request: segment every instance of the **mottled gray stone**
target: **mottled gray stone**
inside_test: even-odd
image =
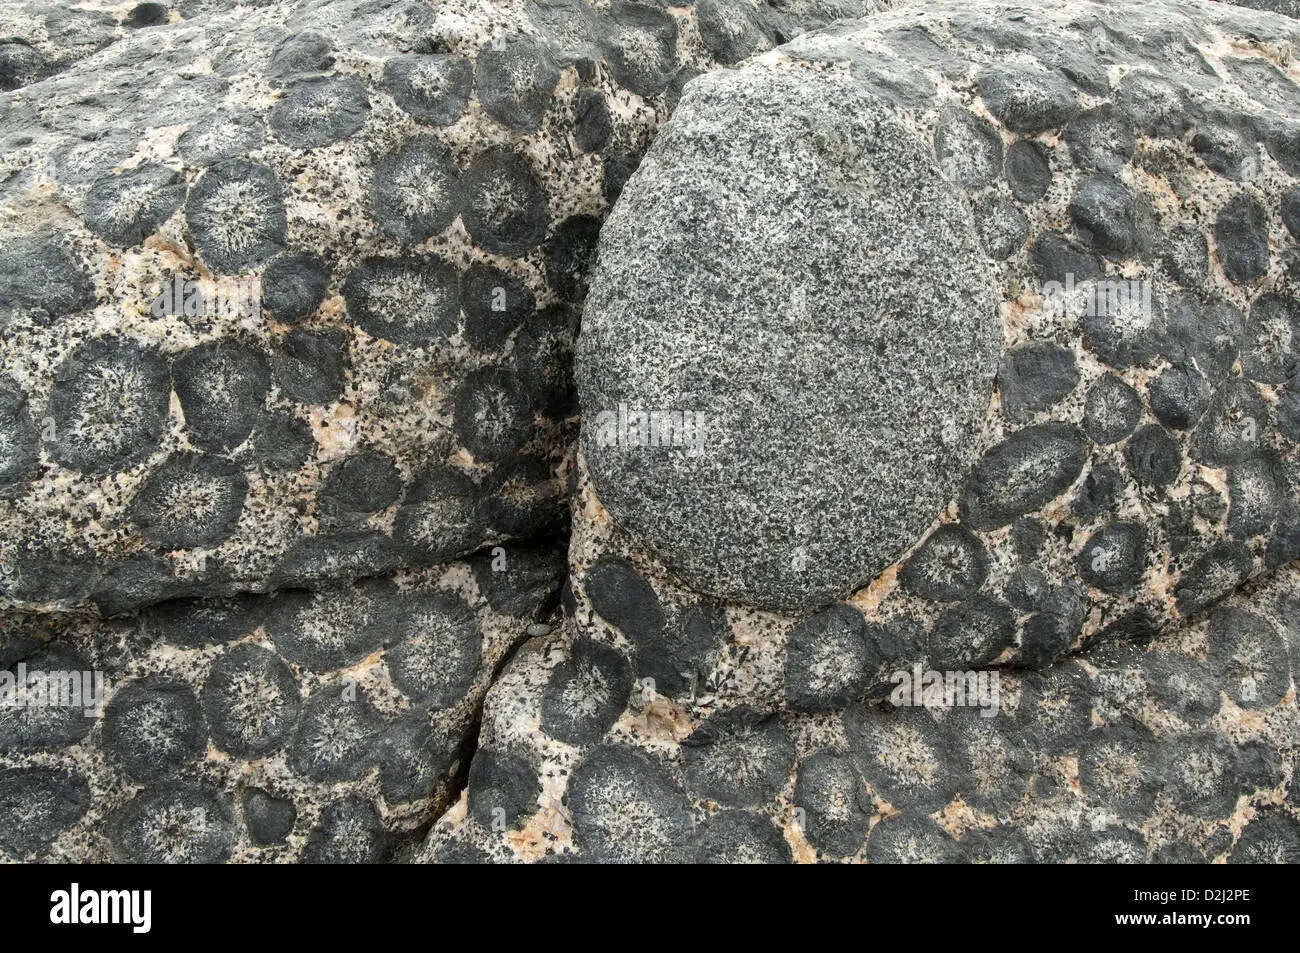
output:
[[[585,419],[582,445],[602,500],[611,513],[703,591],[756,605],[793,609],[814,607],[850,591],[893,561],[939,512],[967,465],[988,398],[1000,337],[970,215],[934,164],[876,98],[853,83],[810,71],[753,69],[701,78],[687,90],[673,125],[657,142],[602,233],[601,264],[589,292],[577,374]],[[704,415],[701,449],[608,445],[600,413],[683,409]]]

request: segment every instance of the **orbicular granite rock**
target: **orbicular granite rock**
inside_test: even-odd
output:
[[[970,671],[970,681],[926,683],[923,666],[905,683],[882,678],[860,701],[826,710],[766,711],[746,705],[745,659],[764,639],[731,613],[714,617],[713,681],[692,699],[676,701],[657,691],[634,642],[603,643],[571,631],[588,626],[588,609],[579,607],[570,631],[527,642],[490,690],[465,794],[434,828],[418,857],[437,863],[532,862],[1207,863],[1300,863],[1300,812],[1296,798],[1300,727],[1294,680],[1300,661],[1300,571],[1293,563],[1250,594],[1234,595],[1202,619],[1158,640],[1105,639],[1045,670]],[[821,623],[823,641],[839,631],[862,637],[862,663],[877,666],[890,650],[889,634],[857,615]],[[707,613],[695,609],[688,618],[669,620],[670,639],[698,638]],[[844,651],[823,673],[848,666]]]
[[[497,668],[533,620],[550,618],[562,579],[563,495],[577,423],[570,350],[598,226],[688,78],[877,3],[864,0],[660,6],[576,2],[427,3],[422,0],[180,0],[134,6],[12,4],[1,12],[0,79],[5,87],[0,172],[0,692],[36,692],[51,672],[103,676],[103,712],[37,704],[0,707],[0,813],[21,820],[0,836],[0,859],[362,862],[402,856],[462,787],[483,695]]]
[[[1295,783],[1300,453],[1292,408],[1300,352],[1294,201],[1300,178],[1295,21],[1219,3],[936,3],[897,9],[807,35],[726,75],[692,83],[605,230],[579,343],[583,422],[564,631],[521,648],[490,693],[466,795],[433,831],[421,856],[439,862],[498,860],[1289,861],[1300,859]],[[890,423],[868,414],[879,390],[975,352],[934,336],[843,390],[865,364],[859,341],[901,317],[874,305],[808,314],[798,303],[864,281],[872,259],[849,242],[807,257],[800,244],[847,227],[838,212],[881,199],[870,187],[893,174],[870,161],[890,138],[836,151],[855,127],[826,132],[817,90],[905,128],[918,155],[915,187],[925,189],[934,167],[964,199],[999,301],[1000,347],[980,373],[996,376],[983,420],[954,419],[958,440],[973,431],[975,457],[914,537],[891,549],[871,533],[937,488],[929,463],[858,458]],[[874,251],[887,266],[924,226],[950,228],[944,191],[888,230],[863,222],[860,236],[906,236]],[[678,433],[657,447],[628,422],[636,412],[702,412]],[[969,290],[962,230],[945,241],[954,267],[936,297]],[[807,499],[826,500],[816,554],[796,535]],[[899,502],[885,514],[854,512],[866,480]],[[794,251],[780,257],[750,236],[780,221]],[[771,460],[771,450],[801,445],[822,456],[821,484],[801,456]],[[726,151],[749,128],[758,129],[753,168]],[[663,237],[661,256],[624,254],[643,231]],[[697,184],[701,156],[722,156],[713,191]],[[934,422],[908,418],[891,435],[906,446]],[[839,188],[847,197],[812,220],[799,215]],[[811,396],[783,400],[802,371]],[[792,484],[744,483],[755,468]],[[817,331],[838,329],[843,343],[834,349]]]
[[[129,31],[98,53],[7,95],[0,172],[4,269],[0,284],[0,564],[0,598],[14,607],[47,611],[96,604],[113,612],[166,599],[303,587],[440,564],[485,546],[553,531],[563,523],[562,487],[575,425],[570,363],[576,316],[599,223],[688,76],[792,37],[798,28],[866,9],[858,0],[766,8],[749,15],[722,3],[669,11],[636,3],[429,4],[419,0],[283,0],[255,5],[191,4],[150,29]]]
[[[562,549],[550,547],[506,550],[441,567],[319,591],[292,590],[220,600],[174,600],[146,610],[137,617],[100,621],[30,615],[6,617],[0,656],[0,808],[7,820],[0,834],[0,859],[80,862],[375,862],[405,855],[458,792],[481,701],[497,667],[538,616],[545,616],[564,569]]]
[[[895,10],[800,39],[738,70],[694,82],[606,226],[579,342],[583,487],[572,563],[579,580],[603,557],[628,559],[688,603],[696,594],[805,619],[844,598],[880,622],[906,616],[928,634],[919,654],[1043,664],[1103,629],[1154,631],[1204,610],[1253,575],[1300,555],[1300,456],[1287,411],[1300,363],[1295,235],[1285,223],[1297,180],[1300,93],[1274,43],[1296,34],[1294,21],[1217,4],[1195,14],[1158,3],[1019,13],[994,5],[953,3]],[[999,316],[984,311],[991,283]]]

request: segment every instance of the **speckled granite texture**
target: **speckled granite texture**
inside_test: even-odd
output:
[[[466,798],[434,829],[425,856],[445,860],[1298,861],[1300,848],[1294,798],[1297,510],[1300,470],[1293,408],[1297,361],[1297,79],[1295,21],[1215,4],[952,4],[906,6],[807,35],[730,73],[693,82],[604,229],[578,348],[583,430],[575,496],[567,627],[524,648],[491,691]],[[696,442],[654,446],[602,432],[594,416],[618,404],[634,410],[698,411],[710,429]],[[978,290],[984,278],[995,288],[997,354],[986,354],[969,309],[946,312],[956,341],[932,328],[927,306]],[[963,705],[899,694],[898,672],[923,682],[927,672],[984,677]],[[931,468],[945,421],[908,407],[946,405],[956,445],[973,433],[971,466]],[[887,146],[901,127],[918,156],[901,182]],[[939,392],[885,398],[894,382],[937,372]],[[871,284],[943,271],[928,300],[904,282],[887,295]],[[911,196],[906,222],[871,220],[870,211]],[[923,523],[910,538],[883,539],[880,529],[906,517]],[[817,244],[862,221],[833,256]],[[737,252],[777,233],[783,244],[766,254]],[[966,196],[970,217],[949,213],[950,193]],[[971,242],[988,264],[969,274]],[[988,409],[962,416],[978,392]],[[760,200],[779,194],[787,217]]]
[[[13,3],[0,18],[0,703],[0,781],[0,861],[333,862],[1299,862],[1300,625],[1300,29],[1287,3],[798,0],[775,2],[199,0],[123,5]],[[40,703],[76,675],[103,708]]]

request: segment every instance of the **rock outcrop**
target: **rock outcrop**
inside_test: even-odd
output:
[[[604,230],[578,344],[582,423],[566,629],[523,648],[489,695],[480,745],[488,766],[425,845],[432,859],[1256,860],[1300,857],[1295,803],[1295,600],[1300,461],[1290,410],[1298,367],[1295,200],[1300,171],[1295,21],[1222,4],[940,3],[900,8],[803,36],[733,72],[693,82]],[[644,440],[636,419],[607,435],[597,415],[622,405],[633,412],[698,412],[700,439]],[[909,388],[937,373],[951,410],[950,446],[975,452],[971,466],[945,470],[940,420],[890,411],[946,402]],[[894,265],[924,249],[950,267],[926,297],[906,281],[941,264]],[[977,304],[987,279],[997,299],[997,354],[988,353]],[[878,223],[869,213],[912,198],[905,221]],[[920,525],[908,539],[877,535],[910,519]],[[892,157],[914,150],[907,178]],[[699,169],[716,158],[713,189]],[[986,263],[971,276],[972,245]]]

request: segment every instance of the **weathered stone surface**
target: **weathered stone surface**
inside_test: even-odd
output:
[[[491,764],[507,749],[516,764],[533,764],[534,784],[519,780],[506,789],[493,768],[477,791],[472,770],[467,796],[438,822],[419,856],[434,861],[471,851],[482,862],[604,862],[612,859],[673,860],[690,848],[705,856],[766,862],[1154,863],[1291,862],[1300,827],[1294,804],[1298,717],[1294,691],[1300,570],[1293,564],[1249,596],[1235,595],[1208,616],[1155,641],[1116,637],[1041,672],[1005,668],[994,688],[964,684],[949,704],[938,694],[928,706],[894,683],[869,700],[837,711],[760,713],[739,703],[750,680],[736,653],[716,666],[710,682],[723,690],[684,703],[644,690],[629,690],[619,716],[602,735],[572,745],[532,726],[553,665],[570,650],[563,632],[524,645],[487,695],[482,740]],[[491,823],[490,805],[510,813],[509,829]],[[749,620],[738,610],[727,613],[736,632]],[[526,805],[512,795],[526,789]]]
[[[417,832],[443,812],[456,795],[455,779],[469,757],[466,745],[494,671],[550,602],[564,570],[562,549],[510,550],[494,572],[490,557],[335,589],[244,596],[232,601],[182,600],[159,604],[134,617],[109,621],[9,615],[0,634],[0,659],[8,679],[25,670],[29,685],[49,672],[96,672],[103,680],[103,712],[0,706],[0,802],[9,817],[31,818],[0,837],[0,857],[7,860],[173,862],[376,862],[410,850]],[[174,826],[166,818],[178,808],[198,812],[210,822]]]
[[[1002,307],[994,400],[970,421],[971,459],[931,516],[862,587],[788,614],[710,591],[612,514],[586,460],[568,452],[578,412],[570,361],[600,224],[663,121],[696,74],[752,55],[861,4],[424,3],[407,0],[197,0],[119,5],[7,4],[0,13],[5,155],[0,161],[0,671],[103,673],[103,713],[56,705],[0,706],[0,817],[0,860],[371,863],[389,861],[1295,862],[1300,856],[1296,695],[1300,615],[1295,236],[1299,165],[1292,22],[1220,4],[1024,5],[942,0],[815,32],[735,72],[846,84],[898,127],[964,212],[961,240],[980,244],[979,267],[931,295],[987,280]],[[202,274],[263,280],[260,315],[151,313],[159,284]],[[827,361],[768,370],[772,380],[823,377],[850,348],[826,345]],[[567,584],[556,509],[565,485],[575,505]],[[1151,282],[1150,308],[1101,283],[1120,278]],[[929,672],[968,689],[964,702],[925,694]],[[742,187],[759,196],[783,188],[773,165]],[[926,217],[909,210],[871,235],[905,234]],[[700,362],[692,381],[726,392]],[[820,129],[808,149],[843,143]]]
[[[5,266],[0,284],[0,363],[5,369],[5,425],[21,435],[2,469],[0,603],[31,610],[131,608],[160,600],[312,586],[439,564],[480,548],[553,531],[563,523],[563,477],[574,433],[571,348],[595,234],[615,192],[605,173],[624,181],[681,90],[668,80],[714,67],[718,59],[698,38],[702,18],[725,56],[739,55],[717,32],[735,19],[731,3],[667,12],[638,4],[496,2],[431,5],[407,0],[269,0],[251,7],[228,0],[190,0],[151,14],[20,4],[0,15],[31,61],[8,58],[16,89],[6,94],[0,193]],[[803,28],[870,8],[866,0],[761,7],[743,53],[761,50]],[[213,285],[200,307],[183,281],[260,281],[260,308],[221,312]]]
[[[725,80],[738,87],[832,63],[885,104],[969,196],[1001,302],[1003,341],[996,395],[979,430],[976,458],[939,511],[892,563],[844,599],[773,612],[772,593],[718,596],[711,557],[742,527],[715,520],[686,564],[650,524],[689,492],[649,447],[630,454],[642,473],[630,521],[594,443],[592,389],[584,389],[565,630],[523,647],[487,698],[483,739],[538,763],[536,812],[507,837],[476,824],[457,806],[437,824],[421,855],[429,860],[469,852],[492,861],[595,860],[639,845],[607,826],[596,843],[572,826],[572,766],[612,747],[657,790],[686,794],[699,854],[783,858],[762,820],[779,829],[794,861],[1250,862],[1288,858],[1300,833],[1294,802],[1296,744],[1295,661],[1297,452],[1290,413],[1294,244],[1281,198],[1294,188],[1294,78],[1270,65],[1272,37],[1296,37],[1295,23],[1224,4],[975,4],[941,1],[806,35]],[[533,726],[552,673],[578,647],[622,656],[635,675],[600,736],[569,743]],[[738,806],[698,768],[702,737],[721,737],[752,778],[767,778],[768,734],[794,739],[795,762],[776,794]],[[695,678],[669,686],[637,676],[645,630],[675,635],[700,612],[720,619],[720,637],[695,651]],[[663,321],[712,273],[692,266],[720,253],[702,246],[686,261],[642,254],[643,267],[677,276],[661,307],[628,284],[618,298],[627,314]],[[720,346],[693,368],[674,342],[697,339],[720,308],[636,354],[648,387],[679,373],[702,391]],[[935,680],[997,677],[999,700],[987,709],[901,690],[931,670]],[[672,121],[623,196],[670,177],[676,149],[690,168],[692,140],[675,145]],[[641,221],[717,207],[687,190],[641,209]],[[1003,143],[1000,179],[988,180],[981,125],[989,122]],[[617,299],[602,303],[603,261],[592,280],[583,337]],[[1026,188],[1036,167],[1024,148],[1040,149],[1051,173],[1044,191]],[[641,595],[610,610],[607,566],[620,566],[618,592]],[[760,558],[796,552],[790,538],[768,536]],[[1146,281],[1127,299],[1103,281]],[[756,407],[766,393],[757,374],[747,386]],[[687,87],[678,119],[689,117],[695,87]],[[627,341],[659,340],[629,323]],[[769,209],[737,202],[758,223]],[[607,247],[616,264],[631,235]],[[736,719],[749,731],[708,731]],[[797,308],[764,317],[795,323]],[[975,129],[964,152],[952,135]],[[670,393],[658,406],[689,408]],[[712,384],[724,394],[735,373]],[[954,121],[957,108],[981,121]]]
[[[631,529],[703,593],[788,611],[813,607],[852,591],[894,561],[943,507],[966,468],[988,400],[1001,335],[969,211],[936,164],[880,101],[851,80],[818,70],[752,68],[700,78],[689,86],[673,122],[652,148],[602,232],[601,263],[587,299],[577,370],[585,420],[583,448],[597,491],[617,523]],[[668,411],[703,416],[699,446],[643,446],[617,430],[621,415]]]
[[[1295,34],[1295,22],[1226,6],[1073,6],[1058,19],[1046,9],[1015,20],[1005,7],[950,2],[881,12],[839,30],[807,33],[774,53],[688,87],[681,108],[628,184],[604,232],[579,339],[578,376],[583,422],[573,558],[576,581],[596,558],[638,564],[666,607],[694,605],[697,595],[780,614],[799,633],[839,598],[879,626],[903,619],[904,654],[971,656],[947,637],[977,617],[999,664],[1043,665],[1113,626],[1164,629],[1208,608],[1251,576],[1295,557],[1300,451],[1290,435],[1287,394],[1295,371],[1298,303],[1283,198],[1294,186],[1285,151],[1300,90],[1282,74],[1265,88],[1244,78],[1270,55],[1259,36]],[[976,355],[952,295],[972,289],[963,239],[948,238],[940,276],[920,264],[909,271],[941,305],[945,328],[910,337],[929,313],[897,296],[904,323],[860,290],[833,304],[860,271],[882,276],[946,205],[916,200],[903,225],[857,214],[831,254],[815,244],[841,227],[834,212],[799,212],[837,181],[815,144],[853,137],[857,121],[885,110],[921,152],[914,185],[887,186],[893,168],[883,151],[846,150],[890,196],[924,186],[935,167],[972,205],[975,241],[985,243],[999,308],[1000,356],[961,377],[951,361]],[[623,425],[622,411],[701,410],[706,427],[698,447],[642,446]],[[862,643],[828,631],[822,666],[838,662],[845,686],[866,675]],[[953,398],[996,366],[996,391],[982,422],[966,415],[979,401]],[[936,457],[913,441],[953,424],[960,454]],[[865,61],[890,56],[907,87],[884,84]],[[863,333],[886,327],[883,363],[861,347]],[[766,678],[754,688],[769,706],[796,697]],[[936,564],[927,539],[966,539]],[[1031,545],[1018,545],[1014,530],[1028,520],[1044,528]],[[866,325],[843,320],[860,306],[878,315]],[[790,643],[798,659],[822,657],[801,639]],[[1245,47],[1209,44],[1209,27]],[[1225,114],[1244,140],[1225,146]],[[922,385],[909,360],[938,375]],[[1254,149],[1256,165],[1225,163]],[[1169,51],[1200,43],[1193,59]],[[772,665],[793,671],[778,650]]]

